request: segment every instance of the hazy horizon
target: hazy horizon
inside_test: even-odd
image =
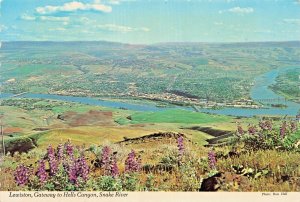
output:
[[[171,0],[162,1],[154,0],[55,0],[50,1],[44,0],[37,1],[27,0],[22,1],[16,0],[0,0],[1,17],[0,29],[2,41],[108,41],[132,44],[150,44],[179,42],[221,43],[257,42],[276,41],[300,41],[300,0]]]
[[[300,40],[295,40],[277,41],[246,41],[248,42],[242,41],[222,42],[223,41],[218,42],[214,42],[194,41],[167,41],[163,42],[147,43],[129,43],[116,41],[98,40],[74,40],[66,41],[68,40],[63,41],[45,40],[46,41],[38,40],[37,41],[31,40],[26,40],[20,41],[22,40],[16,41],[18,40],[14,41],[1,41],[0,43],[4,43],[27,42],[32,42],[43,43],[43,42],[47,43],[48,42],[55,43],[82,42],[80,43],[89,42],[96,42],[115,43],[123,44],[136,45],[146,45],[165,44],[238,44],[257,43],[289,43],[293,42],[300,43]]]

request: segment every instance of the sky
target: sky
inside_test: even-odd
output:
[[[289,41],[300,40],[300,0],[0,0],[0,41],[111,41],[136,44],[149,44],[165,42],[240,42],[263,41]]]

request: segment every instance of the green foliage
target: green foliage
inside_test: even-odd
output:
[[[211,169],[207,175],[209,177],[211,177],[219,173],[219,171],[215,169],[212,170]]]
[[[292,149],[294,149],[292,148],[296,149],[300,147],[300,131],[297,131],[297,132],[290,135],[284,139],[284,147]]]
[[[147,179],[146,179],[144,191],[158,191],[158,190],[155,186],[155,176],[151,174],[149,174],[148,176],[147,174]]]
[[[120,179],[116,178],[116,179],[111,176],[101,176],[101,177],[97,179],[94,186],[93,185],[94,190],[109,191],[122,191],[122,183]]]
[[[126,173],[121,177],[122,181],[122,186],[124,191],[136,191],[138,189],[139,185],[138,180],[139,182],[138,178],[138,174],[136,173]]]
[[[172,153],[174,154],[170,153],[172,154],[168,154],[162,157],[160,161],[160,164],[166,166],[177,166],[178,164],[178,154],[174,153],[176,154]]]
[[[239,140],[242,141],[245,145],[245,149],[248,150],[260,150],[260,149],[264,150],[268,149],[272,149],[279,146],[282,146],[282,142],[278,137],[271,135],[266,136],[252,135],[245,135]]]
[[[249,126],[248,131],[242,133],[244,134],[237,133],[231,140],[232,145],[239,143],[243,143],[246,150],[253,151],[261,150],[280,149],[288,150],[294,148],[295,143],[299,141],[300,137],[298,127],[296,121],[291,121],[288,123],[285,121],[278,125],[272,126],[272,123],[270,122],[269,128],[263,128],[267,126],[263,126],[266,122],[261,121],[259,126]]]
[[[183,191],[197,191],[199,188],[200,183],[200,179],[197,175],[197,167],[193,166],[193,164],[189,162],[184,162],[179,168],[178,172],[180,173],[180,177],[181,189]]]
[[[46,181],[45,183],[41,183],[36,176],[33,177],[28,185],[28,190],[35,191],[33,190],[48,191],[59,191],[63,190],[68,191],[76,191],[85,190],[87,187],[87,183],[82,180],[83,179],[78,179],[78,182],[75,184],[71,183],[68,178],[68,174],[63,167],[61,165],[57,173]]]
[[[298,68],[294,68],[296,69],[289,70],[285,72],[280,74],[276,79],[276,83],[271,86],[272,90],[273,90],[278,93],[283,95],[284,96],[289,99],[298,99],[300,95],[300,91],[298,86],[299,84],[299,79],[300,69]]]

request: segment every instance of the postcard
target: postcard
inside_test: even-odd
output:
[[[300,14],[300,0],[0,0],[0,146],[0,202],[53,200],[66,201],[203,201],[286,201],[299,202],[300,180]]]

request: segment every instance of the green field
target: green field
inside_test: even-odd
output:
[[[192,124],[215,123],[228,121],[231,119],[225,116],[215,115],[210,115],[202,113],[195,112],[183,110],[165,110],[167,111],[155,112],[147,112],[135,113],[130,116],[131,122],[132,123],[175,123]]]

